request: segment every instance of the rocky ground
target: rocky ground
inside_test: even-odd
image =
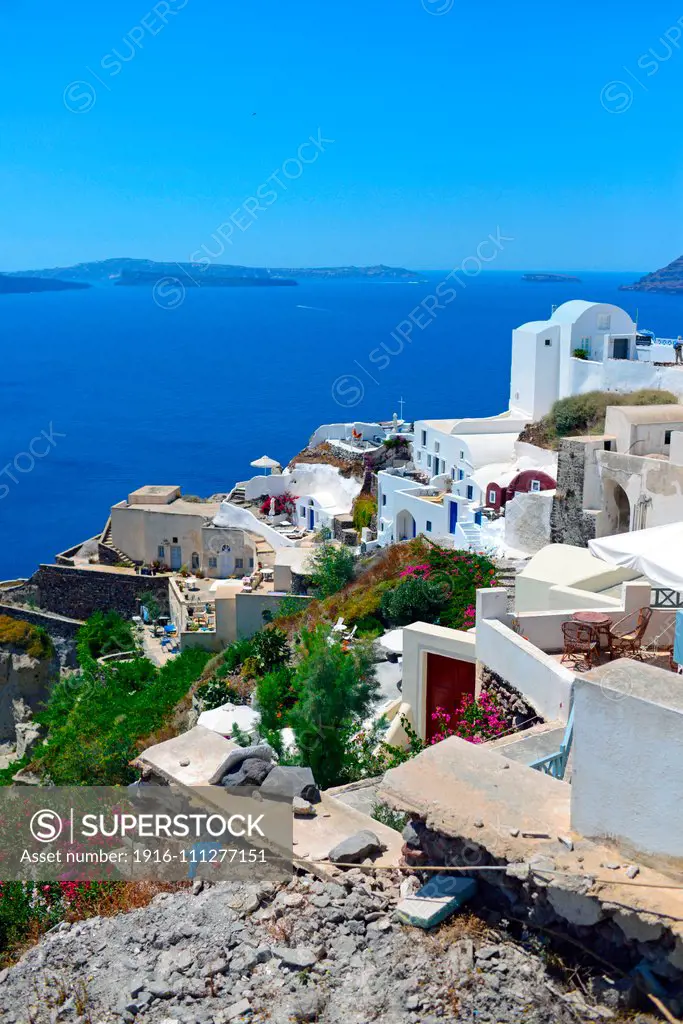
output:
[[[621,1020],[614,991],[597,1003],[591,996],[592,984],[571,990],[549,974],[544,959],[473,918],[453,918],[433,934],[406,927],[392,919],[402,889],[414,882],[385,874],[377,879],[354,869],[340,877],[340,884],[301,875],[290,883],[220,884],[157,896],[149,907],[116,917],[57,926],[16,965],[0,974],[0,1019],[6,1024],[133,1024],[241,1024],[307,1022],[326,1024],[434,1024],[438,1021],[507,1024],[567,1024],[578,1021]]]

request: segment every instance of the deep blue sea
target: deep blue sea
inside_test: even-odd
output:
[[[0,580],[30,574],[39,562],[102,530],[111,505],[145,483],[180,485],[185,492],[204,495],[229,490],[235,481],[251,475],[250,461],[266,453],[284,464],[303,447],[318,424],[343,420],[390,418],[403,396],[405,418],[489,415],[507,408],[511,330],[525,321],[549,317],[552,305],[574,298],[614,302],[639,315],[639,325],[668,337],[683,333],[683,300],[667,296],[617,292],[618,285],[640,274],[581,274],[582,284],[537,284],[521,282],[519,273],[490,272],[455,284],[456,298],[430,321],[426,313],[401,352],[392,332],[445,275],[435,271],[426,285],[336,281],[303,283],[296,288],[188,290],[182,303],[173,309],[160,308],[146,288],[93,288],[89,291],[0,296]],[[45,457],[15,460],[43,431],[54,434],[51,448],[43,438],[31,446]],[[387,367],[375,352],[384,341],[392,355]]]

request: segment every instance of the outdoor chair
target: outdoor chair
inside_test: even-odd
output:
[[[611,658],[618,657],[632,657],[642,661],[642,641],[652,615],[652,610],[649,606],[639,609],[636,626],[630,630],[617,632],[614,628],[633,618],[634,612],[615,623],[610,628],[608,640],[608,647]]]
[[[568,661],[583,665],[588,668],[592,667],[594,659],[599,658],[599,637],[594,628],[590,625],[570,620],[562,623],[562,629],[564,644],[561,662]]]

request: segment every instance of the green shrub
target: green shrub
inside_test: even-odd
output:
[[[382,614],[391,626],[405,626],[416,621],[435,622],[444,606],[444,591],[440,585],[423,578],[407,578],[392,590],[384,594],[381,605]]]
[[[302,656],[296,668],[293,683],[298,698],[289,715],[302,765],[310,766],[318,785],[324,788],[350,781],[350,762],[348,750],[351,738],[359,729],[379,695],[372,652],[368,646],[358,643],[346,652],[338,642],[328,643],[329,629],[319,626],[312,630],[302,630]]]
[[[257,663],[260,674],[268,673],[277,666],[289,660],[291,653],[286,634],[280,629],[276,627],[271,627],[260,631],[252,638],[251,645],[254,657]]]
[[[311,567],[310,578],[316,595],[321,598],[329,597],[341,590],[353,579],[355,570],[355,560],[352,552],[347,547],[337,547],[330,543],[320,545],[311,559]]]
[[[223,659],[228,672],[231,673],[240,668],[246,659],[252,656],[253,652],[252,639],[243,639],[235,642],[228,647],[223,653]]]
[[[373,819],[400,833],[409,821],[409,816],[407,813],[393,810],[387,803],[376,802],[373,807],[371,815]]]
[[[621,393],[602,391],[593,391],[578,395],[572,395],[555,402],[547,416],[541,422],[541,426],[552,436],[566,436],[578,433],[604,433],[606,410],[608,406],[678,404],[678,397],[671,392],[652,389],[642,389],[631,393]]]
[[[34,763],[58,785],[122,785],[134,781],[136,774],[128,763],[137,756],[139,742],[163,725],[168,715],[200,676],[210,656],[206,651],[189,649],[158,669],[142,657],[128,663],[114,664],[93,674],[86,670],[80,680],[80,686],[74,685],[73,678],[61,681],[54,687],[44,711],[35,717],[48,729],[47,743]]]
[[[114,611],[102,612],[98,611],[91,616],[78,632],[77,637],[77,654],[80,666],[86,668],[99,658],[105,655],[120,652],[135,650],[135,641],[131,623],[126,621]]]
[[[369,494],[359,494],[354,501],[352,509],[353,524],[355,528],[359,533],[362,529],[371,525],[373,518],[377,512],[377,503],[376,498]]]
[[[281,665],[261,678],[258,682],[256,688],[256,701],[261,718],[261,727],[268,732],[275,732],[289,725],[289,714],[296,704],[297,698],[297,692],[295,688],[295,674],[293,669],[286,665]]]
[[[372,615],[368,615],[358,619],[354,623],[357,631],[356,636],[370,640],[381,636],[385,631],[385,627],[383,623],[377,616]]]

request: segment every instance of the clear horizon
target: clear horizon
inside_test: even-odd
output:
[[[258,6],[204,8],[194,0],[125,1],[99,9],[75,0],[67,12],[39,0],[36,5],[4,9],[0,68],[5,96],[0,172],[3,205],[0,272],[96,261],[123,250],[138,258],[186,261],[207,250],[217,262],[255,266],[305,267],[385,264],[416,269],[459,266],[497,229],[513,239],[490,265],[497,270],[560,272],[559,267],[630,274],[634,264],[652,272],[683,254],[681,141],[672,129],[678,112],[677,84],[683,68],[680,14],[672,4],[624,12],[579,0],[569,13],[532,0],[521,11],[497,0],[483,8],[447,0],[347,0],[343,10],[302,0],[295,12],[267,0]]]

